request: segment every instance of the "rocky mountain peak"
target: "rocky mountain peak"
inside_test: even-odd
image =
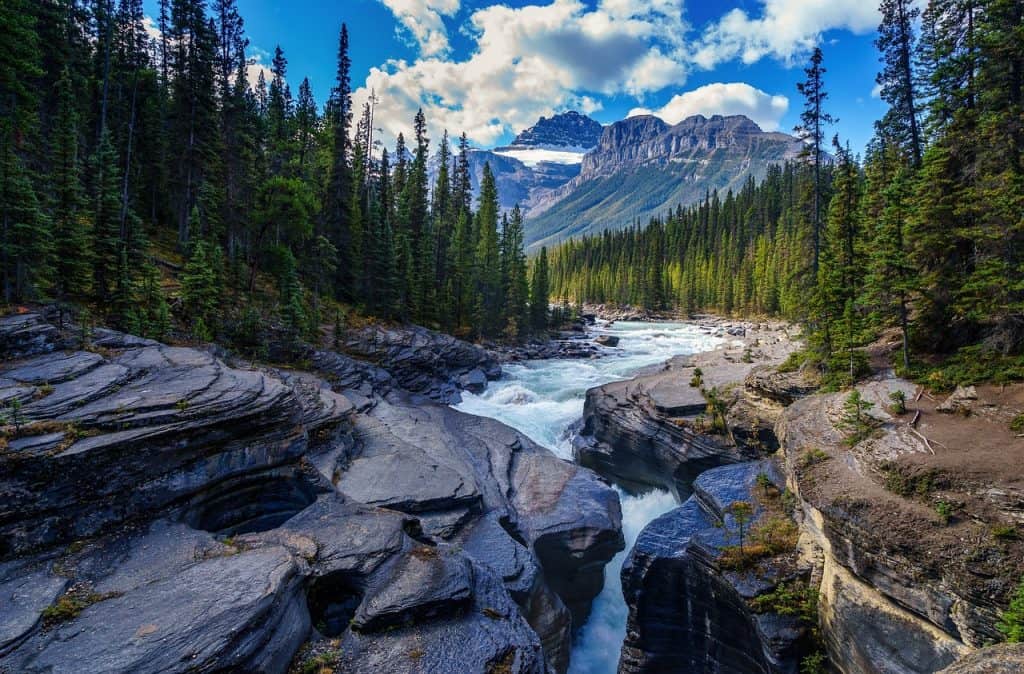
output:
[[[541,117],[535,125],[521,132],[513,141],[511,147],[558,147],[590,149],[596,146],[601,137],[603,128],[600,123],[574,110],[549,117]]]

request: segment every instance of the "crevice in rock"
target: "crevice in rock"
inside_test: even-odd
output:
[[[273,475],[231,483],[191,506],[185,514],[184,521],[192,527],[225,536],[267,531],[278,527],[313,503],[322,490],[301,477]]]
[[[348,628],[362,600],[362,594],[345,573],[336,572],[314,579],[307,588],[306,596],[312,624],[319,633],[328,638],[338,637]]]

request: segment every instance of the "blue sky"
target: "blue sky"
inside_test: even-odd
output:
[[[878,63],[873,41],[878,18],[874,0],[514,0],[337,0],[238,0],[255,58],[265,64],[278,43],[289,60],[289,81],[294,91],[303,77],[309,77],[317,99],[323,102],[333,84],[338,28],[347,21],[352,41],[353,83],[360,106],[372,87],[381,100],[376,121],[389,137],[410,127],[416,108],[424,107],[433,139],[446,127],[453,135],[465,130],[477,146],[501,145],[540,116],[577,108],[605,124],[649,110],[673,123],[690,114],[745,113],[767,129],[793,130],[801,104],[795,87],[810,49],[818,43],[825,51],[831,112],[841,120],[834,130],[860,151],[871,137],[872,123],[885,109],[872,94]],[[155,16],[156,0],[145,0],[147,12]]]

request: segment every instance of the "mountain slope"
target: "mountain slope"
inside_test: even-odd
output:
[[[564,185],[535,195],[526,229],[527,244],[532,248],[553,244],[573,236],[629,226],[639,218],[643,222],[669,208],[699,200],[708,190],[736,188],[751,176],[762,178],[769,165],[795,158],[803,147],[799,140],[786,134],[765,132],[745,116],[715,116],[708,118],[698,115],[671,126],[653,116],[632,117],[606,127],[596,148],[584,156],[580,174]]]

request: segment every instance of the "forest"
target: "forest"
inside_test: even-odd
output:
[[[485,169],[476,205],[471,197],[467,138],[460,138],[454,158],[447,134],[438,143],[441,167],[434,184],[428,184],[430,145],[422,112],[412,121],[410,140],[400,136],[391,154],[373,139],[372,107],[353,111],[348,30],[340,26],[336,83],[321,111],[306,78],[292,94],[285,51],[275,49],[269,83],[262,72],[254,85],[247,80],[247,38],[235,0],[161,0],[154,34],[148,33],[141,0],[4,0],[0,7],[0,260],[5,306],[44,301],[88,311],[93,320],[148,336],[259,344],[268,321],[291,339],[316,339],[323,325],[339,325],[352,315],[416,322],[468,337],[518,338],[546,327],[548,290],[543,266],[528,280],[521,212],[500,213],[493,176]]]
[[[677,208],[647,225],[569,242],[551,252],[550,270],[553,295],[575,302],[631,304],[648,308],[780,316],[808,325],[814,353],[834,372],[856,376],[863,346],[887,329],[899,332],[902,369],[911,369],[914,355],[950,354],[973,373],[967,378],[1024,377],[1024,365],[1018,357],[1024,344],[1024,4],[1018,0],[932,0],[923,12],[909,0],[884,0],[877,44],[880,56],[879,92],[888,107],[863,158],[830,133],[835,121],[828,112],[827,71],[822,50],[815,50],[798,91],[805,101],[798,134],[807,144],[800,161],[770,168],[763,183],[748,182],[736,192],[710,193],[700,204]]]

